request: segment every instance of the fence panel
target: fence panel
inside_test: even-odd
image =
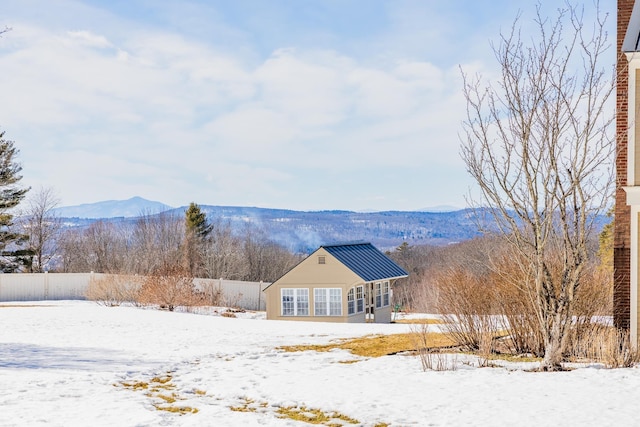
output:
[[[215,291],[219,291],[222,295],[222,304],[231,307],[236,307],[244,309],[262,311],[266,310],[266,305],[264,296],[262,291],[271,283],[261,282],[256,282],[236,281],[220,279],[199,279],[193,279],[196,286],[199,290]]]
[[[85,295],[91,278],[99,278],[106,275],[95,273],[17,273],[13,274],[0,274],[0,302],[17,301],[64,300],[82,300],[86,299]],[[193,279],[196,286],[201,289],[219,290],[222,295],[222,300],[225,305],[250,310],[262,311],[266,309],[265,299],[262,292],[270,283],[236,281],[217,279]]]
[[[47,299],[47,289],[45,285],[44,277],[38,277],[41,275],[29,274],[0,274],[0,301],[34,301]]]

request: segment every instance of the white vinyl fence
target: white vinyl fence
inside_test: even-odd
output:
[[[98,279],[106,275],[98,273],[15,273],[13,274],[0,274],[0,302],[21,301],[66,300],[83,300],[90,282],[92,278]],[[204,289],[220,291],[222,298],[226,305],[249,310],[265,310],[266,305],[262,292],[270,283],[237,281],[218,279],[194,279],[195,285],[200,289]]]
[[[258,282],[236,281],[217,279],[205,279],[195,278],[194,283],[199,290],[216,290],[221,292],[223,304],[229,307],[236,307],[249,310],[266,311],[266,304],[263,291],[270,283],[266,282]]]

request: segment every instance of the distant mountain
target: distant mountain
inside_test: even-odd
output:
[[[461,208],[449,205],[438,205],[436,206],[419,209],[418,211],[423,212],[452,212],[456,211],[461,210]]]
[[[112,200],[74,206],[60,207],[53,210],[56,215],[61,217],[70,218],[98,219],[124,217],[126,218],[137,217],[143,214],[157,214],[174,208],[160,202],[150,201],[140,197],[134,197],[127,200]]]
[[[388,211],[378,212],[359,212],[335,210],[327,211],[299,211],[250,207],[238,207],[199,205],[210,221],[228,223],[235,229],[239,231],[249,225],[255,226],[265,231],[271,239],[296,252],[308,252],[323,244],[351,241],[367,241],[384,250],[395,248],[405,241],[413,245],[421,244],[442,245],[467,240],[480,235],[472,210],[462,210],[447,212]],[[183,215],[186,208],[182,207],[171,211],[177,215]]]
[[[241,233],[249,226],[261,230],[272,240],[296,252],[308,253],[323,244],[354,241],[367,241],[382,250],[394,249],[405,241],[411,245],[444,245],[467,240],[482,235],[478,230],[476,214],[470,209],[439,212],[407,211],[360,212],[336,210],[322,211],[300,211],[251,207],[199,205],[211,223],[218,224],[229,224],[236,232]],[[85,227],[97,219],[130,222],[131,218],[146,214],[162,213],[183,217],[187,207],[171,208],[159,202],[151,202],[138,197],[123,201],[110,201],[58,209],[57,214],[65,219],[64,223],[69,226]],[[604,216],[598,219],[599,228],[610,220]]]

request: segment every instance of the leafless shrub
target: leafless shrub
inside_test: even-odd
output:
[[[573,321],[569,332],[567,336],[566,353],[570,356],[602,361],[600,356],[594,353],[594,345],[606,348],[605,341],[616,347],[611,335],[612,331],[609,322],[613,307],[613,287],[611,275],[600,269],[593,267],[584,276],[580,286],[577,291],[575,300]]]
[[[203,293],[197,290],[193,282],[193,278],[183,269],[176,267],[168,267],[145,277],[141,288],[139,302],[146,304],[156,304],[165,309],[172,311],[178,306],[187,306],[204,305],[205,299]]]
[[[602,360],[606,367],[611,368],[630,367],[634,366],[640,362],[640,354],[637,348],[633,346],[629,334],[627,330],[613,329],[609,329],[608,345],[604,347],[608,350],[603,355]]]
[[[506,335],[501,341],[500,351],[512,354],[532,354],[538,356],[544,355],[544,328],[536,310],[536,288],[528,263],[520,257],[497,247],[492,252],[492,259],[481,261],[487,265],[487,269],[477,268],[474,258],[469,258],[466,264],[458,263],[434,276],[438,294],[437,308],[447,322],[447,328],[458,344],[479,353],[481,360],[486,360],[485,356],[497,350],[491,346],[497,334]],[[593,336],[599,334],[603,324],[612,311],[612,279],[592,262],[584,270],[580,285],[577,289],[572,307],[574,315],[565,338],[564,351],[566,357],[586,357]],[[556,269],[551,262],[550,275],[560,274],[560,260]]]
[[[480,349],[480,344],[487,334],[492,336],[498,329],[498,319],[494,314],[495,297],[491,286],[486,286],[484,278],[473,274],[461,268],[455,268],[443,272],[437,276],[435,280],[438,292],[437,308],[445,321],[444,327],[458,345],[465,347],[470,350],[475,351]]]
[[[495,288],[496,304],[501,315],[499,319],[501,328],[509,333],[504,342],[509,353],[516,354],[533,354],[541,357],[544,353],[544,343],[539,320],[535,310],[535,287],[531,276],[531,272],[518,256],[512,254],[502,253],[492,261],[492,268],[489,280]]]
[[[493,344],[494,340],[494,331],[484,331],[480,337],[478,352],[479,362],[479,367],[487,367],[491,365],[491,357],[494,352],[494,348]]]
[[[138,276],[126,275],[105,275],[100,277],[92,277],[90,281],[85,295],[87,299],[95,301],[99,304],[107,306],[118,306],[126,302],[137,303],[142,282],[142,278]]]
[[[213,306],[225,306],[224,302],[225,298],[224,293],[222,289],[220,281],[211,279],[204,280],[197,280],[197,288],[202,294],[204,302],[208,305]]]
[[[215,280],[213,279],[195,279],[196,287],[197,289],[202,295],[204,303],[211,306],[226,307],[238,307],[243,295],[242,293],[238,293],[232,294],[223,290],[222,284],[222,279]]]
[[[610,326],[600,325],[585,330],[580,340],[573,343],[572,354],[577,357],[583,359],[602,363],[606,368],[614,368],[631,367],[640,362],[640,355],[637,349],[632,346],[628,331],[618,329]]]
[[[423,371],[431,370],[434,371],[448,371],[457,369],[457,354],[445,354],[438,348],[432,340],[433,333],[429,331],[429,326],[426,324],[418,324],[412,329],[416,350],[420,360]]]

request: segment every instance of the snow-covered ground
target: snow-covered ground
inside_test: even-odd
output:
[[[338,324],[266,321],[259,315],[244,314],[244,318],[166,312],[130,307],[107,308],[90,302],[53,301],[0,305],[0,426],[301,426],[307,423],[279,418],[279,407],[317,408],[327,413],[337,411],[369,427],[386,423],[391,426],[607,426],[639,425],[637,403],[640,396],[640,368],[608,370],[592,366],[559,373],[537,373],[511,368],[477,368],[464,363],[455,371],[423,372],[418,357],[402,355],[365,359],[341,350],[320,353],[311,351],[290,353],[276,349],[281,345],[328,342],[339,338],[410,331],[407,325]],[[198,412],[181,414],[158,409],[183,407]]]

